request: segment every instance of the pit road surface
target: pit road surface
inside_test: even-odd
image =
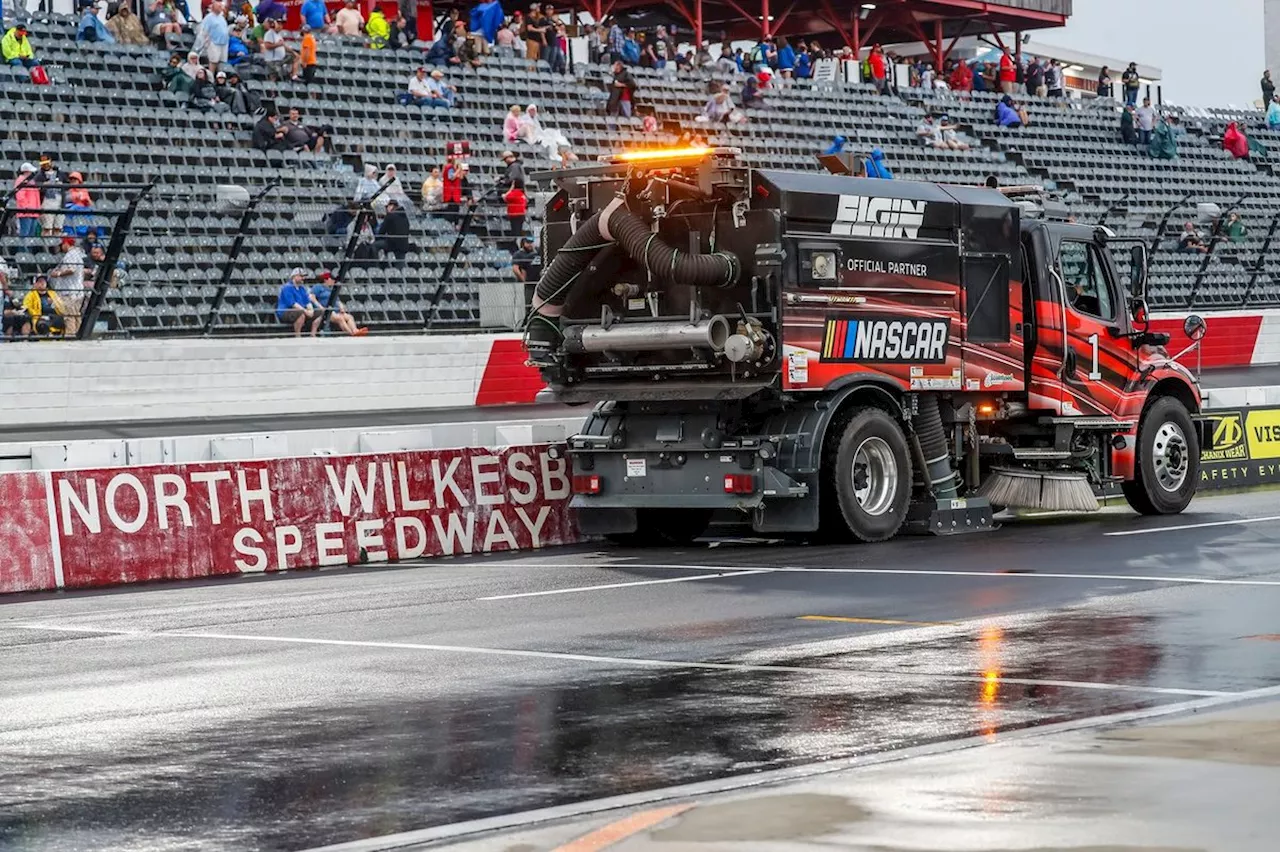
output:
[[[878,546],[824,547],[725,540],[677,550],[621,551],[590,547],[539,554],[121,589],[112,592],[8,597],[0,605],[0,846],[7,850],[298,849],[730,775],[1280,685],[1280,499],[1263,493],[1200,498],[1179,518],[1142,519],[1123,511],[1088,518],[1019,521],[985,537],[905,538]]]

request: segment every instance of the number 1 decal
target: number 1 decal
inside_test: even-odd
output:
[[[1096,333],[1089,336],[1088,340],[1092,348],[1092,367],[1087,379],[1095,381],[1101,380],[1102,375],[1099,369],[1099,335]]]

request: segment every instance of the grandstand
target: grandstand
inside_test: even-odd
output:
[[[473,182],[483,192],[502,172],[502,120],[512,102],[538,103],[544,122],[565,134],[583,160],[625,147],[671,143],[680,131],[706,134],[710,126],[695,119],[706,99],[708,77],[720,77],[736,92],[742,76],[720,72],[635,69],[642,109],[658,119],[658,130],[645,133],[642,119],[604,116],[606,67],[577,63],[568,75],[554,75],[544,63],[492,56],[478,70],[449,69],[461,101],[453,110],[402,106],[394,100],[422,56],[418,50],[370,50],[357,40],[329,37],[321,42],[319,84],[253,82],[282,109],[299,105],[309,122],[334,126],[335,156],[257,151],[249,145],[254,116],[196,112],[161,87],[157,75],[168,54],[146,47],[77,43],[73,18],[42,13],[29,22],[30,35],[54,85],[31,86],[23,69],[0,66],[0,101],[13,120],[0,129],[0,159],[10,171],[48,152],[64,170],[82,170],[91,184],[157,184],[141,201],[123,252],[124,273],[104,308],[111,334],[278,333],[273,313],[277,291],[292,267],[339,268],[347,240],[324,235],[324,215],[350,200],[363,166],[395,163],[410,199],[451,140],[470,140]],[[817,170],[815,156],[837,135],[846,136],[853,151],[882,147],[899,178],[975,184],[993,175],[1002,184],[1039,184],[1062,197],[1077,218],[1152,240],[1152,306],[1206,309],[1280,304],[1280,287],[1265,251],[1280,208],[1280,180],[1273,175],[1274,161],[1233,160],[1216,141],[1228,120],[1245,122],[1280,157],[1280,135],[1265,133],[1261,113],[1179,109],[1185,129],[1178,160],[1154,160],[1119,142],[1117,104],[1108,100],[1058,102],[1028,96],[1032,126],[1004,131],[992,122],[995,95],[902,89],[893,97],[879,97],[868,84],[775,81],[746,125],[717,126],[710,142],[740,147],[750,165]],[[490,198],[450,263],[456,236],[450,221],[420,212],[413,217],[412,251],[405,265],[376,261],[351,267],[344,278],[343,298],[362,321],[376,330],[513,326],[518,320],[520,291],[512,281],[509,237],[500,205]],[[1250,236],[1206,255],[1176,253],[1176,235],[1199,202],[1241,211]],[[55,238],[34,246],[8,233],[0,238],[0,253],[25,279],[56,264]],[[973,146],[967,151],[940,150],[917,145],[915,130],[925,112],[947,112]],[[222,296],[218,286],[243,213],[217,189],[230,183],[263,196]],[[528,171],[554,167],[537,148],[522,147]],[[127,193],[97,192],[98,208],[123,208]],[[545,186],[530,193],[530,228],[536,232]],[[486,299],[504,310],[481,312]]]

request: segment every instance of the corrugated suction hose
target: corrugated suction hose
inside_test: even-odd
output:
[[[927,464],[926,474],[937,499],[954,499],[958,493],[954,473],[951,466],[939,404],[935,395],[921,394],[916,397],[917,409],[912,422]]]

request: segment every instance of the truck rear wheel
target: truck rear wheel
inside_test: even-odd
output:
[[[1177,514],[1184,510],[1195,494],[1200,474],[1200,451],[1197,435],[1189,414],[1183,404],[1171,397],[1161,397],[1151,404],[1143,415],[1139,428],[1134,480],[1122,483],[1122,492],[1132,508],[1143,515]]]
[[[864,542],[884,541],[894,536],[905,522],[910,501],[913,478],[911,459],[906,437],[901,427],[890,415],[878,408],[865,408],[855,411],[845,427],[836,450],[833,469],[829,472],[840,515],[853,537]]]
[[[605,536],[608,540],[621,546],[632,547],[687,545],[704,533],[711,520],[712,511],[703,509],[638,509],[637,514],[637,527],[635,532]]]

